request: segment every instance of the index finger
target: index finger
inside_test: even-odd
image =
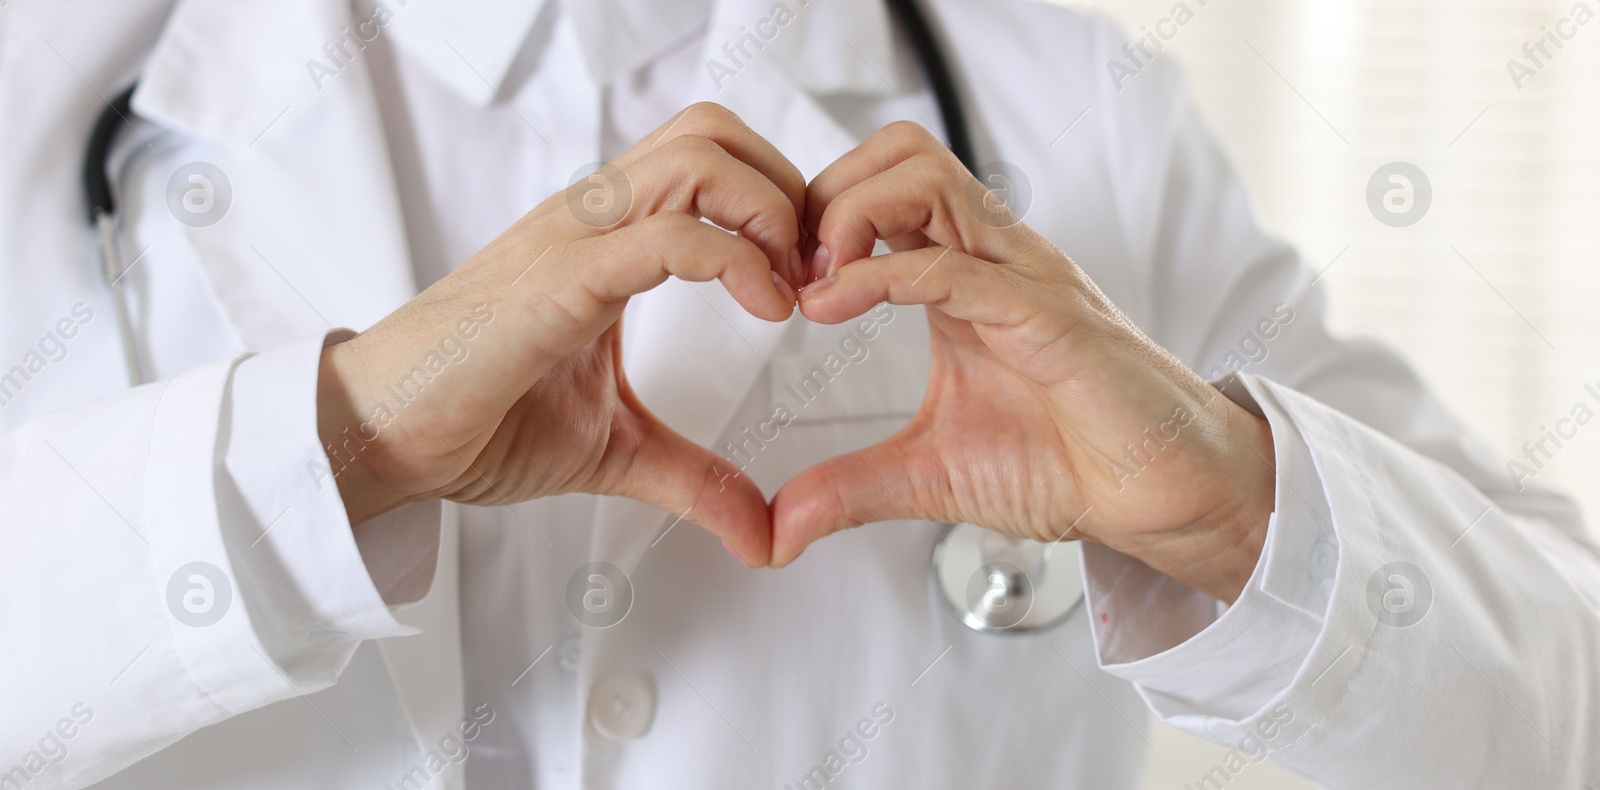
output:
[[[615,162],[620,168],[632,164],[670,140],[687,135],[694,135],[710,139],[734,157],[761,173],[784,193],[794,207],[797,223],[803,215],[806,198],[806,183],[798,168],[773,145],[743,122],[738,115],[725,107],[711,102],[699,102],[688,107],[619,156]]]

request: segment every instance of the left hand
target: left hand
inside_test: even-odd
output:
[[[838,530],[876,521],[910,519],[971,523],[1035,541],[1086,538],[1120,551],[1221,600],[1234,602],[1257,563],[1274,503],[1273,444],[1267,423],[1234,403],[1140,332],[1063,252],[1013,217],[934,136],[913,123],[889,126],[827,168],[808,186],[806,222],[813,243],[811,282],[802,292],[801,311],[811,320],[834,325],[858,316],[878,303],[927,306],[932,360],[927,396],[911,422],[884,442],[820,463],[787,482],[773,499],[773,566],[786,565],[813,541]],[[885,240],[893,252],[871,258],[877,239]]]

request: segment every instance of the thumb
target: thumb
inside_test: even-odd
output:
[[[649,414],[640,418],[641,439],[614,493],[653,504],[716,535],[740,561],[752,568],[768,565],[773,543],[767,502],[757,486],[734,465],[680,435]]]
[[[878,521],[938,518],[943,510],[930,500],[931,494],[948,490],[945,474],[934,464],[918,464],[915,459],[930,457],[917,451],[918,435],[907,429],[885,441],[818,463],[791,479],[778,491],[772,503],[773,547],[770,565],[780,568],[793,560],[812,543],[835,532]]]

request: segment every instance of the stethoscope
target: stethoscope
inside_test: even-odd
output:
[[[1063,622],[1080,606],[1083,596],[1078,544],[1074,542],[1041,543],[1007,536],[972,524],[952,524],[935,545],[930,561],[930,582],[960,622],[977,631],[989,633],[1024,633],[1041,631]],[[125,271],[118,247],[118,217],[108,162],[120,123],[131,123],[130,100],[137,83],[117,95],[97,119],[84,157],[83,178],[90,222],[96,234],[101,274],[111,291],[128,377],[133,387],[145,383],[123,283]],[[887,0],[888,7],[901,25],[923,65],[933,89],[950,148],[968,170],[981,177],[964,108],[949,64],[917,0]]]
[[[130,386],[138,387],[146,382],[129,313],[123,280],[127,271],[123,266],[119,250],[117,233],[120,219],[116,212],[114,191],[109,171],[110,152],[115,142],[119,123],[131,123],[131,99],[136,83],[112,99],[96,121],[84,156],[83,179],[90,223],[96,233],[101,274],[110,290]]]

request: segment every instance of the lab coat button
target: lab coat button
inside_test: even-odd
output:
[[[635,672],[615,672],[603,676],[594,683],[588,700],[587,713],[591,726],[603,737],[613,740],[626,740],[640,737],[648,731],[651,725],[655,708],[655,693],[649,676]]]
[[[565,672],[569,674],[576,672],[580,663],[581,653],[581,642],[578,634],[570,634],[560,643],[557,649],[559,666]]]

